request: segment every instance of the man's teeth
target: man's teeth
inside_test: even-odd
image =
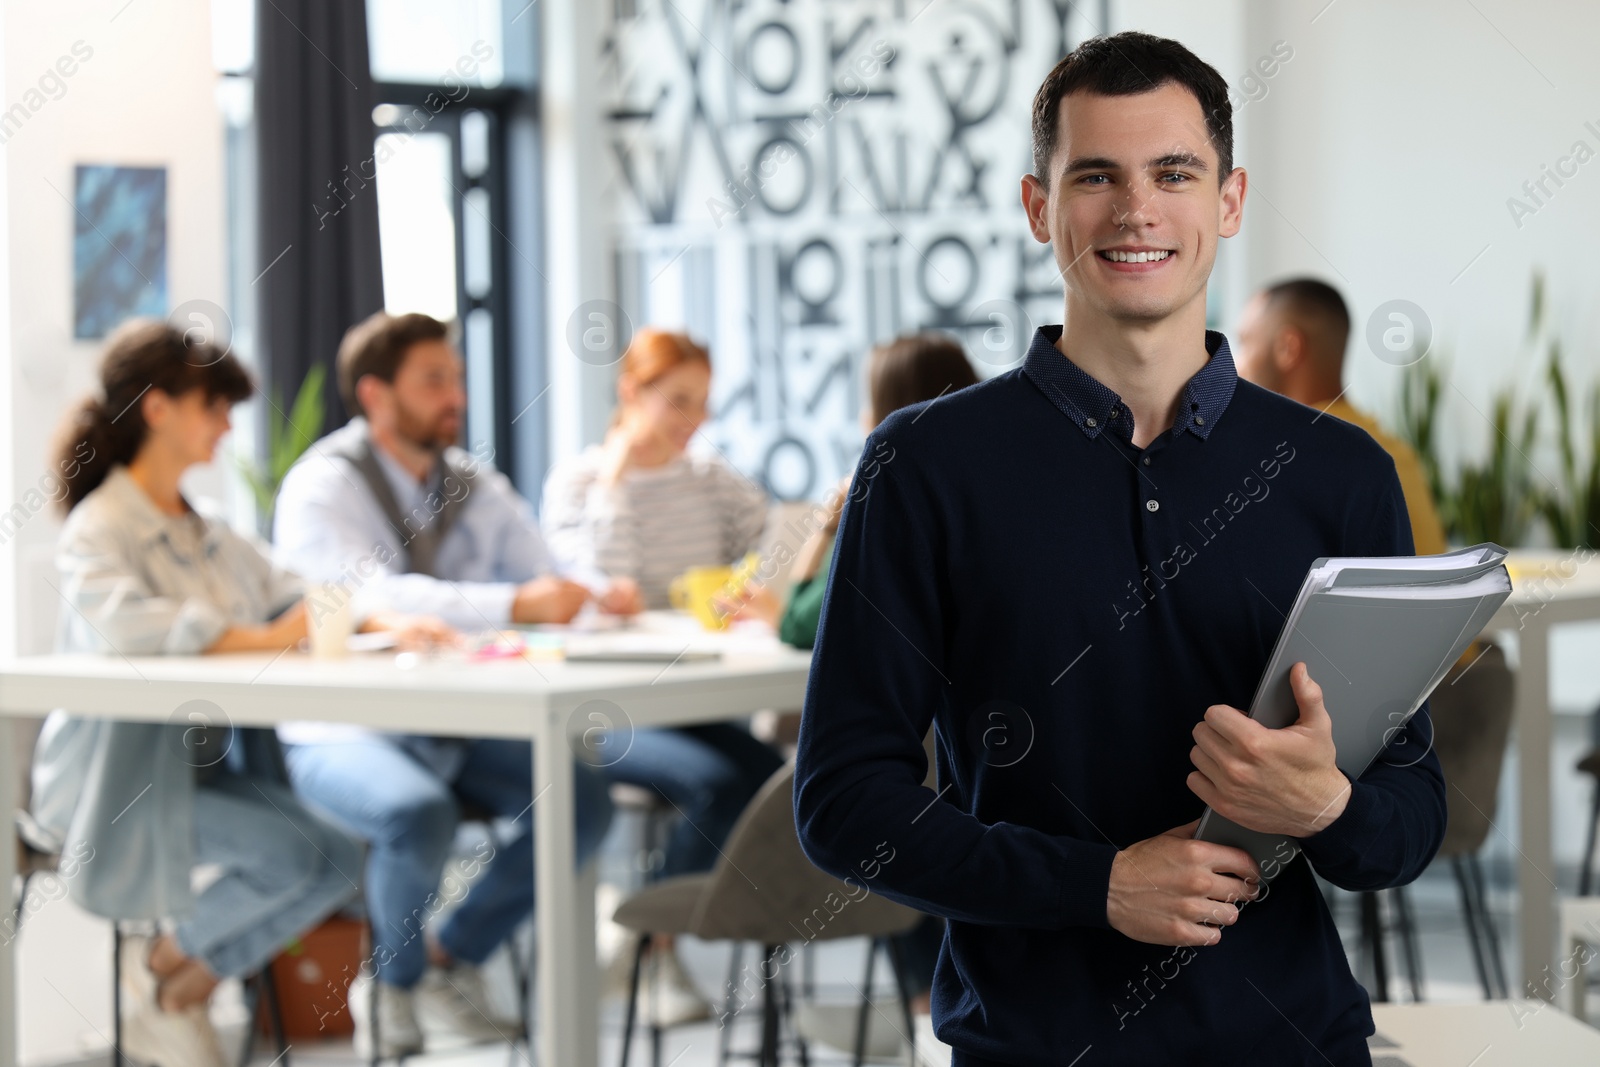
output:
[[[1100,254],[1113,262],[1123,262],[1138,263],[1164,260],[1172,254],[1170,250],[1163,250],[1159,251],[1132,253],[1117,251],[1105,251]]]

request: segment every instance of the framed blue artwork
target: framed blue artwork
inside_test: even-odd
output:
[[[128,167],[109,165],[80,165],[75,168],[74,211],[74,338],[101,339],[121,322],[133,316],[164,316],[168,310],[167,265],[167,170],[163,167]]]

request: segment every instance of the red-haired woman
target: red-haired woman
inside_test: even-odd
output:
[[[711,384],[710,352],[684,334],[647,328],[636,333],[623,358],[617,383],[618,405],[605,441],[553,467],[545,485],[541,520],[552,553],[567,571],[636,581],[643,607],[667,607],[670,580],[692,566],[732,564],[757,547],[769,510],[766,492],[715,456],[690,453],[687,446],[706,418]],[[781,764],[780,756],[738,724],[713,723],[682,728],[637,730],[626,756],[604,771],[613,780],[650,788],[668,798],[685,816],[667,845],[663,876],[707,870],[746,803]],[[663,1025],[705,1017],[710,1009],[683,974],[673,952],[655,953],[655,991],[644,1001]]]

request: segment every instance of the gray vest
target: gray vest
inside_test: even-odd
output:
[[[329,450],[329,456],[346,460],[364,480],[398,538],[406,557],[406,572],[436,577],[436,561],[439,548],[471,492],[476,466],[463,461],[464,454],[458,449],[446,449],[439,458],[445,487],[450,489],[449,480],[453,478],[459,483],[459,491],[454,493],[435,489],[427,499],[440,501],[436,513],[431,505],[411,515],[402,512],[389,480],[375,453],[369,430],[355,438],[352,443]]]

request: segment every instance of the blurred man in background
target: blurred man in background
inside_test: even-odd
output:
[[[1246,306],[1235,328],[1237,370],[1241,378],[1364,429],[1393,458],[1410,516],[1416,555],[1438,554],[1446,551],[1446,535],[1421,462],[1409,443],[1381,428],[1376,418],[1354,407],[1345,397],[1343,368],[1350,323],[1347,307],[1337,291],[1323,282],[1305,277],[1283,281],[1257,293]]]

